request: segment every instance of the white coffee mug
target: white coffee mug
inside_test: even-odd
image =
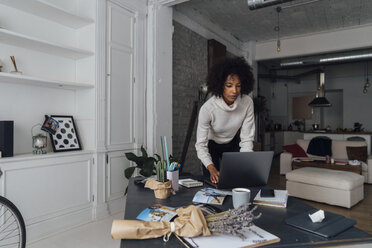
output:
[[[250,202],[250,195],[251,193],[249,189],[245,188],[234,188],[232,191],[233,206],[235,209],[238,208],[243,205]]]

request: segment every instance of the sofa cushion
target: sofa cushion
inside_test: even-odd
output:
[[[293,145],[289,145],[283,146],[283,150],[284,150],[292,154],[293,157],[307,157],[307,155],[303,149],[297,144],[291,144]]]
[[[361,162],[362,170],[363,172],[367,172],[368,170],[368,164],[364,162]]]
[[[328,137],[322,136],[318,136],[311,139],[307,150],[307,153],[314,155],[320,156],[324,156],[329,155],[327,156],[332,156],[332,140]]]
[[[366,142],[362,141],[351,141],[337,140],[333,140],[332,144],[332,148],[333,156],[335,159],[348,159],[346,148],[347,146],[351,147],[366,146],[367,144]]]
[[[286,179],[290,181],[314,185],[343,190],[351,190],[364,184],[364,177],[355,173],[338,170],[324,169],[320,168],[308,167],[297,169],[290,172],[286,173]]]
[[[368,157],[367,150],[367,146],[354,147],[348,146],[346,147],[347,155],[349,160],[357,160],[361,161],[366,162]]]
[[[295,142],[305,151],[307,151],[307,150],[310,140],[299,139]]]

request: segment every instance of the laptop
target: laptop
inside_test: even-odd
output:
[[[230,189],[240,187],[245,187],[243,188],[262,186],[267,184],[268,179],[274,153],[273,151],[264,151],[260,152],[227,152],[223,153],[222,160],[220,167],[220,173],[219,180],[217,184],[212,183],[208,177],[203,181],[213,187],[220,189]]]

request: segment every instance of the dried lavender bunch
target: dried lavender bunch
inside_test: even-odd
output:
[[[256,216],[252,213],[258,208],[255,205],[250,211],[249,209],[251,204],[248,203],[243,205],[237,209],[234,209],[223,212],[217,214],[211,215],[206,216],[206,220],[208,225],[209,230],[214,234],[229,234],[237,236],[244,240],[245,238],[243,229],[252,225],[253,225],[252,221],[261,217],[261,212]]]

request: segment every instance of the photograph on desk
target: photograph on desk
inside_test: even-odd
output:
[[[208,188],[203,188],[196,193],[192,201],[194,202],[192,203],[214,204],[215,205],[222,205],[224,200],[227,195],[231,195],[233,194],[229,191],[217,190],[218,189]]]
[[[138,215],[136,219],[146,221],[166,221],[168,222],[172,220],[177,214],[176,209],[171,207],[164,206],[157,204],[145,209]]]

